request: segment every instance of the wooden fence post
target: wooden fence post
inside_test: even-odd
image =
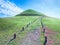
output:
[[[45,40],[43,45],[46,45],[47,43],[47,36],[45,36]]]

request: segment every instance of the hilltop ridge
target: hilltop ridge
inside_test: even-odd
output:
[[[45,15],[41,13],[31,9],[27,9],[29,10],[26,10],[16,16],[45,16]]]

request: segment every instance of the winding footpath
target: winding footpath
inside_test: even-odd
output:
[[[40,36],[40,34],[41,32],[39,28],[38,28],[36,29],[35,29],[31,32],[28,33],[25,38],[24,38],[20,44],[21,45],[41,45],[40,40],[39,42]]]

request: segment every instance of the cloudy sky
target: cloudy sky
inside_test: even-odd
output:
[[[9,16],[13,16],[20,13],[25,10],[29,9],[33,9],[39,12],[41,12],[47,15],[52,17],[56,17],[60,18],[60,0],[0,0],[0,17]]]

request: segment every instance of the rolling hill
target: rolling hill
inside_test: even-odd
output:
[[[0,45],[6,45],[8,41],[9,42],[10,38],[13,36],[14,33],[16,33],[17,34],[17,38],[8,44],[8,45],[19,45],[19,43],[21,43],[22,39],[25,37],[28,32],[32,31],[33,29],[35,29],[36,27],[40,27],[41,28],[41,24],[40,24],[41,22],[40,21],[41,21],[41,16],[43,16],[43,19],[42,20],[44,25],[48,27],[50,29],[56,32],[56,33],[59,33],[53,36],[54,39],[58,40],[57,42],[59,41],[59,43],[60,43],[59,39],[60,39],[60,19],[57,18],[52,18],[45,15],[36,11],[33,10],[31,9],[29,9],[13,17],[9,17],[9,18],[0,18]],[[25,27],[26,25],[32,22],[36,19],[38,18],[38,20],[28,27],[27,29],[24,30],[23,32],[20,33],[21,30],[22,29],[22,27]],[[44,37],[42,35],[40,39],[41,39],[41,42],[43,43]],[[56,44],[57,45],[57,43],[54,44],[55,45]],[[58,44],[58,45],[60,45],[60,44]],[[19,34],[18,34],[19,33]],[[42,34],[43,35],[43,34]],[[53,34],[52,34],[53,35]],[[54,37],[55,37],[55,38]]]
[[[47,16],[43,14],[34,10],[30,9],[26,10],[16,16]]]

